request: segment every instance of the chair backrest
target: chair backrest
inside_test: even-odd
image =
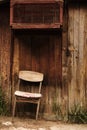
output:
[[[43,79],[43,75],[44,77],[43,73],[41,73],[33,71],[29,71],[21,70],[23,71],[19,71],[19,79],[20,79],[31,82],[40,82],[39,89],[39,94],[41,92],[41,88]]]
[[[19,71],[19,77],[20,79],[32,82],[39,82],[43,81],[43,74],[38,72],[32,71]]]

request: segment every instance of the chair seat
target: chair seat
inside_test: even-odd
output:
[[[41,98],[42,96],[42,94],[38,93],[32,93],[19,91],[17,91],[15,92],[15,96],[17,96],[27,98]]]

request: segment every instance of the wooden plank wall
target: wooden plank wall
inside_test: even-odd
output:
[[[45,32],[38,31],[38,32],[27,31],[23,30],[19,31],[14,31],[14,35],[12,43],[13,46],[14,44],[14,53],[12,49],[11,42],[11,32],[9,24],[9,5],[0,7],[0,18],[1,16],[0,23],[0,76],[2,80],[1,85],[8,101],[11,101],[11,97],[15,88],[14,86],[17,79],[18,71],[22,69],[33,70],[42,72],[46,75],[44,80],[42,94],[43,92],[43,97],[41,107],[41,112],[49,113],[49,115],[51,115],[53,111],[52,112],[53,105],[56,99],[56,101],[57,105],[61,106],[62,112],[67,115],[68,110],[75,104],[79,104],[82,106],[86,106],[87,108],[87,57],[86,59],[87,53],[87,13],[86,15],[87,9],[87,4],[79,3],[69,3],[67,8],[67,4],[66,6],[65,4],[64,13],[63,31],[62,31],[53,32],[49,33],[49,31]],[[10,84],[12,76],[12,92],[11,94],[11,86]],[[13,52],[13,56],[11,53]]]
[[[87,45],[86,47],[87,41],[87,32],[86,34],[87,27],[86,22],[87,24],[87,14],[86,16],[87,8],[87,4],[82,3],[78,2],[75,2],[75,4],[73,3],[69,3],[68,6],[68,39],[68,41],[66,37],[64,38],[64,31],[63,34],[63,39],[65,39],[67,40],[63,40],[63,50],[64,50],[64,46],[66,41],[67,41],[68,50],[63,54],[68,54],[66,59],[66,55],[64,59],[64,56],[62,62],[63,63],[63,67],[64,71],[62,72],[66,71],[65,76],[63,72],[63,86],[64,84],[64,75],[66,78],[67,88],[68,88],[66,97],[67,101],[67,105],[70,110],[75,104],[82,106],[87,107],[87,81],[86,83],[87,75],[86,73],[87,69],[87,63],[86,59]],[[67,49],[67,48],[65,49],[66,51]],[[66,33],[67,35],[67,32]],[[69,53],[66,53],[67,52]]]
[[[64,16],[63,29],[62,33],[60,31],[56,33],[44,33],[38,32],[34,33],[27,31],[21,31],[15,32],[14,47],[13,69],[13,77],[15,77],[14,81],[16,80],[18,72],[21,69],[25,69],[39,71],[43,72],[45,74],[45,78],[42,91],[44,96],[43,101],[42,99],[41,112],[44,108],[44,113],[48,113],[50,116],[52,113],[52,109],[54,102],[55,99],[57,107],[61,107],[62,113],[67,116],[68,109],[69,110],[74,106],[72,105],[78,104],[82,106],[87,106],[87,84],[86,86],[87,73],[86,62],[87,64],[86,55],[87,49],[86,45],[87,39],[87,30],[86,32],[87,27],[86,23],[87,19],[87,17],[86,13],[87,9],[86,10],[87,5],[85,5],[81,3],[74,3],[76,4],[71,3],[67,4],[64,5]],[[62,87],[61,84],[61,77],[62,79]],[[62,34],[62,42],[61,39],[61,34]],[[61,51],[61,46],[62,48],[62,54]],[[61,68],[62,70],[62,76],[61,73]],[[52,94],[55,93],[55,95]]]
[[[5,5],[0,5],[0,85],[2,88],[6,97],[5,97],[7,102],[11,103],[11,88],[10,73],[10,64],[11,66],[10,61],[10,57],[11,47],[10,49],[11,45],[10,47],[11,43],[10,45],[11,33],[9,23],[9,16],[10,18],[9,13],[9,5],[7,4]]]

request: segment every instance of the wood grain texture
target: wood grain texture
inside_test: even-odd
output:
[[[5,5],[0,6],[0,18],[1,16],[0,23],[0,85],[2,88],[2,89],[4,92],[7,103],[11,103],[11,87],[10,72],[10,65],[11,65],[10,61],[11,51],[10,52],[11,48],[11,41],[10,43],[11,39],[11,33],[9,25],[9,17],[10,19],[9,12],[9,8],[7,7],[9,7],[7,4]]]

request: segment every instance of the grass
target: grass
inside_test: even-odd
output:
[[[7,115],[8,111],[7,113],[7,103],[6,103],[4,94],[1,87],[0,88],[0,115],[5,115],[3,116]]]
[[[69,120],[69,122],[74,123],[82,124],[86,124],[87,122],[87,112],[86,108],[82,107],[79,105],[74,105],[71,109],[68,114]]]

